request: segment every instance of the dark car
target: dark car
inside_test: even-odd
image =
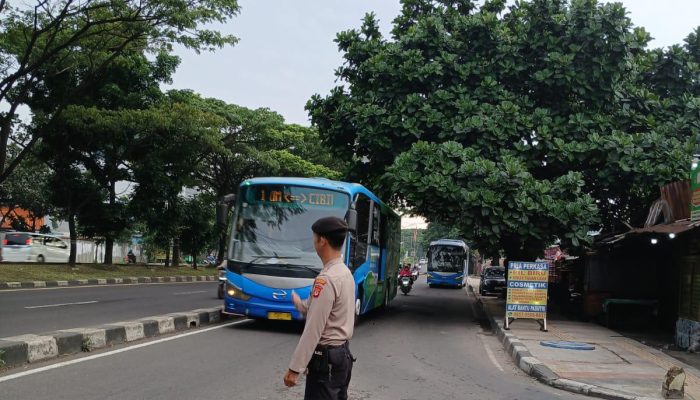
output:
[[[479,293],[482,295],[489,293],[501,292],[505,290],[505,286],[506,282],[505,277],[505,267],[487,267],[482,271],[480,279],[479,289]]]

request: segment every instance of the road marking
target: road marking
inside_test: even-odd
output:
[[[173,340],[192,335],[203,333],[210,331],[244,323],[252,321],[251,319],[243,319],[245,320],[236,321],[212,327],[185,333],[160,339],[145,343],[135,345],[107,352],[50,365],[14,374],[4,376],[0,376],[0,383],[43,372],[63,367],[109,356],[161,343]]]
[[[209,291],[202,290],[200,291],[194,291],[180,292],[176,292],[172,294],[174,295],[186,295],[202,293],[206,293]]]
[[[117,284],[95,285],[68,286],[56,287],[27,288],[15,289],[0,289],[0,295],[7,292],[32,291],[62,290],[71,289],[101,288],[120,287],[134,287],[150,285],[173,285],[196,284],[203,284],[208,283],[212,284],[216,281],[194,281],[190,282],[166,282],[160,283],[156,282],[148,283],[133,283],[131,284],[127,283]]]
[[[504,370],[501,365],[500,365],[496,359],[494,354],[490,348],[488,346],[485,340],[483,335],[478,335],[487,354],[489,358],[492,363],[499,371],[504,372]]]
[[[100,302],[95,300],[95,301],[74,302],[70,303],[64,303],[45,305],[33,306],[29,306],[23,307],[26,309],[37,309],[44,308],[59,307],[64,306],[79,305],[92,304]]]

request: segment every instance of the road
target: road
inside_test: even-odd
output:
[[[75,287],[48,289],[6,290],[0,291],[0,337],[5,337],[30,333],[42,333],[60,329],[83,327],[168,313],[220,305],[222,301],[216,298],[216,282],[122,285],[91,287]]]
[[[209,400],[220,399],[302,399],[303,385],[290,390],[283,386],[282,378],[302,328],[299,324],[275,323],[244,320],[191,332],[184,336],[167,337],[165,341],[145,342],[139,349],[127,347],[66,360],[77,363],[18,377],[15,370],[0,376],[0,391],[2,398],[39,400],[124,399],[174,400],[195,399]],[[409,296],[398,296],[389,312],[377,312],[365,317],[357,327],[351,348],[357,358],[350,390],[350,398],[355,400],[376,399],[397,400],[432,399],[584,399],[579,396],[545,386],[520,372],[506,356],[497,340],[482,328],[484,321],[477,321],[474,312],[474,298],[461,289],[430,289],[420,281]]]

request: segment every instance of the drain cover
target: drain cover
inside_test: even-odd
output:
[[[540,343],[542,346],[556,348],[572,350],[594,350],[595,346],[587,343],[566,341],[541,341]]]

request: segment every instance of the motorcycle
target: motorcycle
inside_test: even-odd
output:
[[[217,295],[218,299],[224,299],[225,288],[226,284],[226,270],[224,269],[220,269],[218,273],[218,286]]]
[[[407,276],[402,276],[399,281],[399,286],[404,295],[408,295],[412,288],[413,281],[411,277]]]
[[[212,266],[216,265],[216,257],[215,257],[212,255],[208,255],[204,260],[205,267],[206,266]]]
[[[414,282],[418,280],[419,276],[419,271],[418,269],[414,269],[412,272],[412,278]]]

